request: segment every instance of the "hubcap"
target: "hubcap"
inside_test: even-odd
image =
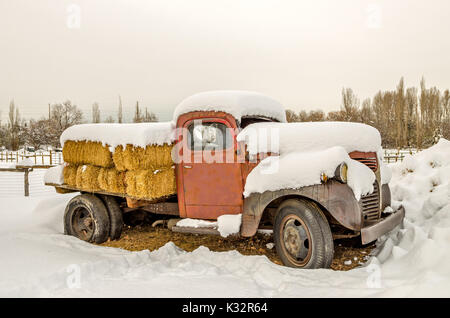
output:
[[[310,245],[311,239],[310,234],[304,222],[298,216],[294,215],[288,215],[283,219],[282,226],[282,230],[280,234],[282,241],[282,246],[291,262],[300,267],[305,265],[311,257],[312,249]]]
[[[86,208],[80,207],[75,210],[73,214],[72,223],[72,227],[77,237],[83,240],[88,241],[92,236],[94,232],[94,224],[93,219],[91,215]]]

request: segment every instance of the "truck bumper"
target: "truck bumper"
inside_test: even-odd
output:
[[[402,205],[398,210],[386,217],[381,219],[376,223],[367,227],[361,228],[361,236],[362,244],[366,244],[371,242],[375,240],[388,232],[392,230],[401,223],[405,215],[405,211]]]

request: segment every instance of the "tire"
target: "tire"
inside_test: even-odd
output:
[[[99,243],[103,243],[109,238],[110,222],[107,210],[101,199],[91,194],[81,194],[71,199],[66,207],[64,217],[64,234],[71,235],[88,242]]]
[[[321,210],[314,204],[303,200],[289,199],[282,203],[279,208],[275,219],[274,232],[274,237],[276,250],[284,265],[291,267],[308,269],[323,268],[329,267],[333,258],[334,251],[331,233],[329,226]]]
[[[308,201],[304,201],[307,203],[311,205],[313,209],[317,211],[319,213],[321,217],[319,220],[320,225],[322,233],[324,239],[325,255],[325,264],[324,268],[330,268],[331,265],[334,257],[334,242],[330,226],[326,217],[322,210],[313,202]]]
[[[123,228],[124,224],[123,219],[123,215],[119,205],[114,197],[106,195],[101,195],[100,197],[105,205],[107,209],[109,217],[110,223],[110,229],[109,236],[111,240],[116,240],[120,238]]]

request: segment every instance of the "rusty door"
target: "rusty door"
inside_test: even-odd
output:
[[[235,127],[225,118],[213,118],[191,119],[184,124],[183,135],[183,160],[178,171],[182,173],[182,188],[184,199],[184,217],[207,219],[215,219],[222,214],[235,214],[242,213],[243,201],[241,167],[237,161],[235,149],[236,141]]]

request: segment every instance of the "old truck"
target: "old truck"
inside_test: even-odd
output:
[[[242,215],[239,236],[252,237],[260,229],[272,229],[277,253],[285,265],[298,268],[330,268],[334,253],[334,239],[360,237],[363,245],[374,241],[401,223],[405,213],[402,206],[395,211],[385,208],[390,206],[390,192],[388,184],[382,180],[382,164],[376,148],[380,146],[379,133],[372,128],[361,128],[361,124],[338,123],[297,126],[292,134],[275,133],[282,143],[277,152],[265,147],[262,151],[249,149],[250,145],[238,136],[243,130],[247,131],[252,127],[279,127],[290,128],[294,124],[285,123],[285,111],[279,103],[255,93],[226,91],[198,94],[185,100],[176,108],[173,120],[174,132],[173,142],[177,150],[175,164],[176,194],[159,200],[136,199],[132,196],[104,191],[86,191],[62,182],[53,182],[48,177],[46,184],[54,187],[61,193],[76,191],[81,193],[70,200],[66,208],[64,219],[65,233],[87,241],[99,243],[108,239],[119,239],[123,225],[123,215],[137,210],[149,212],[164,219],[184,219],[214,220],[223,215]],[[253,180],[261,189],[245,194],[247,180],[254,170],[267,158],[281,156],[284,149],[299,148],[297,154],[301,159],[303,153],[314,154],[310,150],[327,143],[339,146],[344,145],[346,161],[329,164],[334,159],[326,152],[317,157],[299,162],[299,166],[288,171],[299,183],[283,186],[283,175],[276,171],[259,184]],[[218,231],[210,228],[176,226],[176,222],[169,222],[171,230],[180,232],[213,234]],[[366,184],[370,178],[371,188],[357,198],[355,184],[357,177]],[[353,177],[348,174],[354,161],[365,174],[353,171]],[[373,147],[367,147],[364,140],[367,134],[375,141]],[[202,160],[202,153],[207,151],[217,160]],[[270,177],[278,187],[261,187]],[[333,169],[314,170],[311,160],[315,166],[327,165]],[[302,179],[314,180],[308,183]]]

